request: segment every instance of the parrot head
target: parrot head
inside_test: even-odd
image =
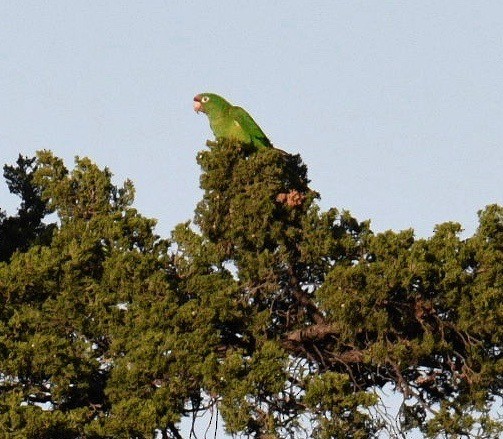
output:
[[[218,95],[211,93],[202,93],[195,96],[193,105],[194,109],[197,113],[201,111],[209,116],[218,114],[218,113],[231,106],[231,104],[223,98]]]

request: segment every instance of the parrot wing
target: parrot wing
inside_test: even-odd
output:
[[[243,108],[236,106],[231,106],[228,113],[237,129],[241,130],[247,138],[258,147],[272,147],[271,143],[265,134],[262,130],[254,120]]]

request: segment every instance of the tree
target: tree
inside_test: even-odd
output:
[[[0,261],[7,261],[15,251],[25,251],[34,243],[44,244],[50,241],[50,237],[54,224],[47,225],[42,223],[42,219],[49,213],[46,204],[41,198],[40,188],[33,183],[33,175],[36,170],[35,158],[30,158],[19,155],[15,166],[4,165],[4,175],[10,192],[21,197],[22,201],[21,205],[16,216],[7,217],[5,213],[0,211]]]
[[[170,297],[171,260],[166,251],[167,243],[152,233],[155,221],[144,218],[131,206],[134,190],[129,181],[121,189],[112,185],[110,171],[99,169],[87,159],[77,159],[75,168],[70,174],[60,159],[47,152],[40,152],[38,158],[34,181],[43,192],[50,209],[57,211],[60,224],[54,232],[50,246],[31,245],[27,252],[14,254],[9,263],[0,265],[0,287],[2,294],[0,345],[1,394],[0,431],[4,436],[21,438],[88,437],[118,437],[117,431],[133,436],[152,427],[140,414],[147,411],[156,426],[160,421],[150,409],[149,388],[156,389],[152,383],[141,382],[134,374],[148,374],[148,364],[134,370],[127,357],[130,353],[147,355],[154,343],[161,343],[164,334],[161,321],[157,333],[143,332],[141,315],[156,309],[163,313],[163,321],[176,307],[176,300]],[[127,376],[134,381],[134,388],[123,398],[121,386],[128,388]],[[162,362],[162,350],[151,356],[152,367]],[[163,411],[161,418],[176,416]],[[163,398],[165,404],[177,404]],[[140,337],[151,342],[142,343]]]
[[[442,434],[472,437],[475,428],[495,437],[500,428],[488,417],[488,408],[502,390],[503,256],[503,208],[493,205],[480,212],[480,228],[471,239],[460,240],[461,225],[454,223],[440,225],[431,239],[415,239],[412,230],[373,234],[367,222],[359,222],[346,211],[321,212],[315,202],[316,194],[307,188],[306,168],[297,156],[286,158],[276,149],[250,155],[235,145],[220,143],[198,157],[204,172],[200,181],[205,194],[195,213],[201,236],[186,227],[175,236],[190,259],[190,281],[227,272],[230,264],[233,274],[232,298],[241,314],[238,321],[225,322],[221,327],[222,347],[226,353],[221,362],[223,381],[206,391],[221,396],[221,410],[230,432],[243,432],[259,437],[265,435],[296,436],[303,415],[316,437],[368,437],[383,428],[379,419],[365,412],[378,401],[372,390],[390,384],[406,398],[400,413],[401,431],[416,427],[433,436]],[[280,194],[301,193],[302,204],[290,206]],[[200,272],[193,271],[201,263]]]
[[[0,266],[0,372],[0,432],[9,437],[47,438],[164,437],[180,438],[179,420],[218,409],[229,432],[257,438],[280,437],[357,438],[372,437],[389,427],[378,414],[378,389],[390,386],[403,395],[398,435],[416,427],[430,437],[497,437],[503,426],[489,414],[491,403],[502,394],[503,252],[503,209],[495,204],[480,212],[480,226],[472,238],[460,240],[460,224],[440,224],[430,239],[416,239],[412,230],[374,234],[368,221],[359,222],[346,211],[321,211],[316,202],[319,195],[308,187],[307,169],[300,158],[271,149],[253,152],[245,145],[220,140],[198,155],[204,194],[193,221],[177,225],[169,242],[153,234],[155,221],[141,216],[132,206],[134,191],[129,180],[120,189],[112,184],[109,169],[101,170],[88,159],[77,159],[73,172],[49,152],[39,152],[32,181],[49,209],[60,216],[50,242],[44,245],[31,241],[25,252],[17,252]]]

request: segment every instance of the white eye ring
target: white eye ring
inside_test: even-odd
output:
[[[201,98],[201,102],[205,103],[209,101],[210,98],[208,96],[204,96]]]

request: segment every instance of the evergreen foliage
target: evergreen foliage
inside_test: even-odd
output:
[[[221,140],[199,154],[203,198],[196,208],[194,223],[179,223],[169,241],[154,234],[155,220],[145,218],[133,208],[134,189],[130,181],[117,188],[108,169],[100,169],[87,158],[77,158],[73,171],[49,151],[38,152],[36,161],[23,159],[5,175],[12,191],[22,196],[21,211],[36,211],[35,219],[18,228],[19,236],[0,264],[0,438],[123,438],[180,437],[180,419],[218,410],[228,432],[256,438],[290,437],[343,438],[372,438],[387,429],[400,436],[417,427],[427,437],[497,437],[503,430],[502,422],[489,413],[492,403],[503,394],[503,208],[494,204],[479,212],[480,226],[472,237],[461,240],[459,223],[440,224],[430,239],[416,239],[412,230],[374,234],[368,221],[359,222],[346,211],[322,211],[315,202],[319,195],[308,187],[307,169],[300,158],[272,148],[257,151],[242,144]],[[403,395],[398,428],[379,415],[379,390],[387,385]],[[43,226],[44,216],[53,210],[59,217],[58,225]],[[1,227],[0,242],[14,242],[13,234]]]
[[[41,244],[49,242],[51,233],[54,225],[44,225],[41,220],[50,212],[41,197],[41,189],[33,183],[33,175],[36,170],[35,158],[30,158],[19,155],[15,166],[4,165],[4,175],[10,192],[21,197],[22,201],[17,215],[8,217],[0,210],[0,261],[7,261],[15,251],[26,251],[31,244],[36,243]]]

